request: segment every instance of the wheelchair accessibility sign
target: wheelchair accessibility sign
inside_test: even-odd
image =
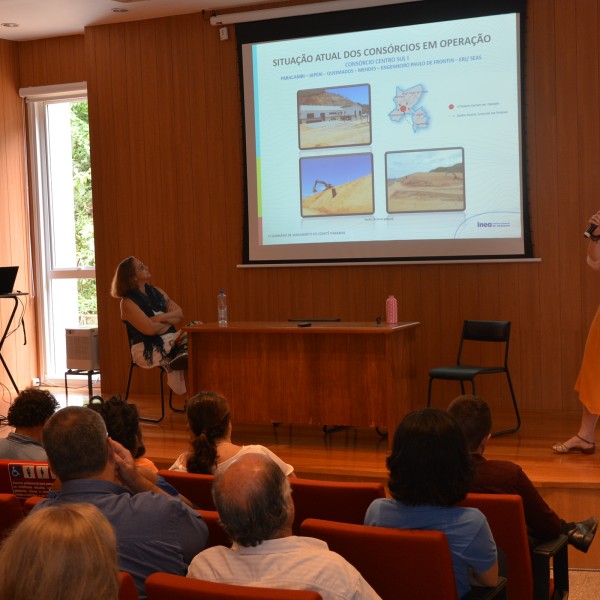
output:
[[[8,465],[7,474],[13,494],[22,500],[33,496],[39,496],[46,497],[53,483],[55,478],[50,469],[46,463],[17,463]]]
[[[23,465],[11,465],[11,478],[36,479],[54,479],[48,466],[46,465],[32,465],[27,464]]]

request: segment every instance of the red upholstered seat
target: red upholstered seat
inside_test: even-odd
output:
[[[407,530],[342,523],[309,518],[301,524],[300,534],[324,540],[331,550],[341,555],[356,568],[384,600],[458,600],[451,555],[445,534],[439,531]],[[465,598],[483,600],[494,598],[504,598],[506,580],[502,577],[495,588],[474,588]]]
[[[169,483],[174,486],[177,491],[196,505],[199,509],[212,511],[216,510],[211,493],[213,480],[215,476],[207,474],[200,474],[165,470],[159,470],[159,474]]]
[[[119,579],[120,583],[119,588],[119,600],[139,600],[138,593],[132,576],[128,573],[124,572],[119,572]]]
[[[460,505],[478,508],[486,517],[497,545],[505,554],[507,563],[508,597],[512,600],[545,600],[552,598],[555,590],[561,599],[568,590],[568,552],[566,536],[560,536],[555,540],[540,545],[530,551],[521,496],[504,494],[469,494]],[[550,579],[550,564],[553,558],[554,578]]]
[[[300,534],[324,540],[331,550],[341,555],[357,569],[381,597],[384,600],[396,600],[400,598],[427,598],[439,600],[458,600],[449,546],[445,535],[438,531],[426,531],[404,530],[334,522],[315,519],[308,519],[303,522],[300,529]]]
[[[146,579],[146,589],[149,600],[276,600],[322,600],[321,594],[313,591],[273,589],[223,584],[162,573],[154,573]]]
[[[199,515],[200,514],[207,525],[209,534],[207,546],[208,547],[219,545],[227,546],[231,546],[231,542],[227,535],[219,523],[219,514],[215,511],[198,510]]]
[[[10,532],[24,517],[24,515],[20,501],[14,494],[10,494],[0,493],[0,540],[4,539]]]
[[[294,503],[296,516],[293,526],[294,533],[298,534],[302,522],[308,518],[314,518],[348,523],[363,524],[366,511],[373,500],[385,497],[385,489],[382,483],[362,482],[339,482],[304,479],[300,478],[291,478],[290,482],[293,492],[292,496]]]

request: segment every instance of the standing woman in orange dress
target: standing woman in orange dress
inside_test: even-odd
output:
[[[595,443],[595,430],[600,412],[600,387],[598,383],[598,375],[600,367],[600,307],[599,307],[590,327],[578,378],[575,387],[582,405],[582,415],[580,427],[576,435],[563,443],[555,444],[553,448],[554,452],[561,454],[580,452],[587,454],[593,454],[596,448]],[[590,224],[596,225],[596,229],[591,231],[587,257],[587,263],[593,270],[600,271],[600,210],[590,218]]]

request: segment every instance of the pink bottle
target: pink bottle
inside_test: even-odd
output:
[[[389,324],[397,324],[398,320],[398,306],[396,298],[392,295],[389,295],[386,301],[386,322]]]

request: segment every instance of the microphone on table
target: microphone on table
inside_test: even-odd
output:
[[[592,234],[593,234],[597,227],[595,224],[591,223],[583,235],[588,238],[590,238]]]

